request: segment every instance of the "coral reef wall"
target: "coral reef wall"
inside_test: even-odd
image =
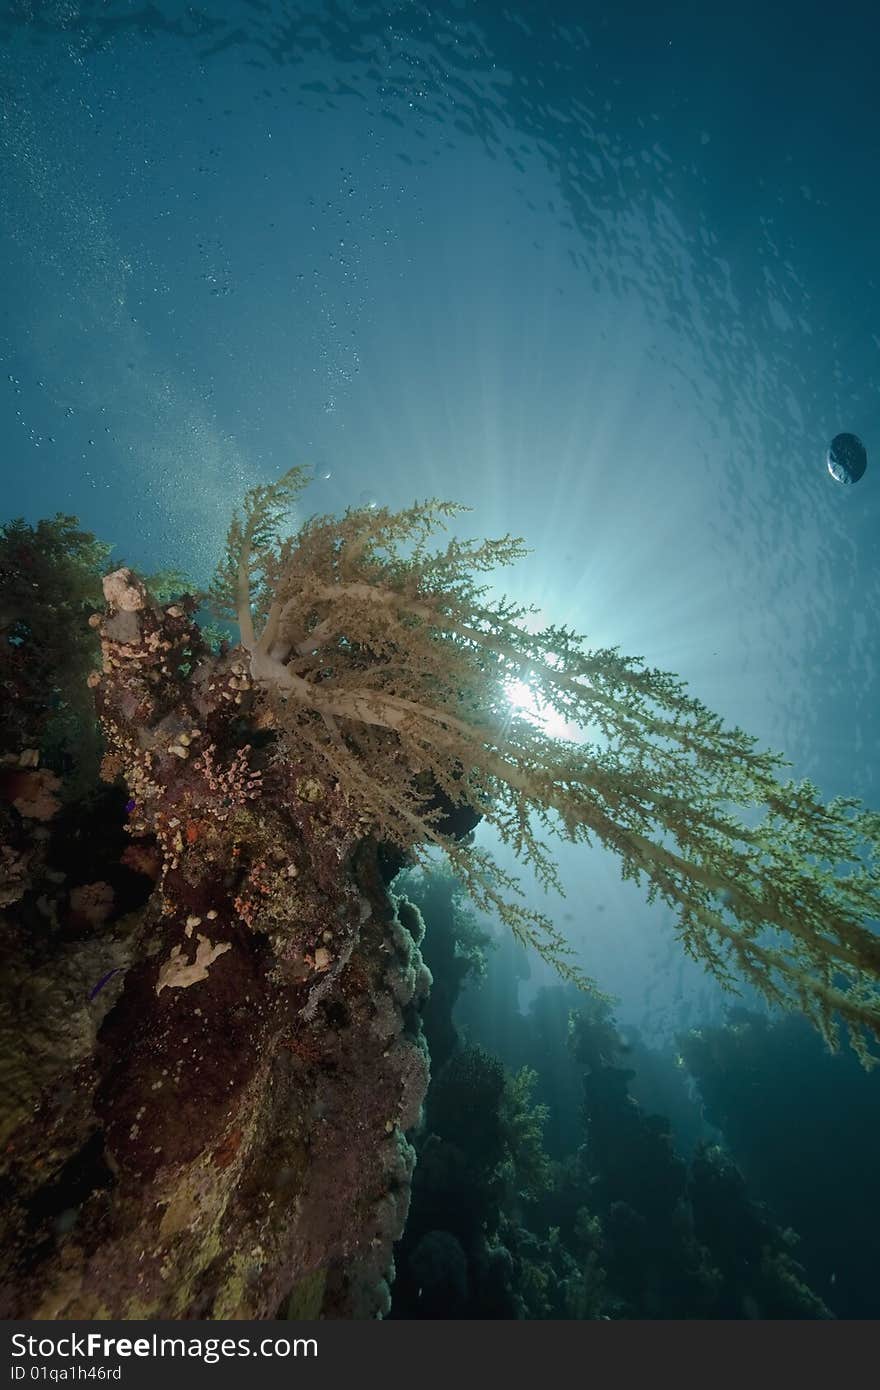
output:
[[[89,676],[104,733],[104,794],[69,811],[82,826],[92,814],[94,839],[118,844],[113,868],[141,886],[139,906],[107,881],[77,882],[51,824],[62,813],[63,777],[40,789],[44,805],[22,798],[24,748],[5,748],[4,836],[23,867],[5,901],[2,923],[4,1076],[0,1317],[376,1317],[388,1310],[393,1246],[406,1221],[414,1156],[405,1134],[417,1122],[429,1075],[418,1009],[431,983],[419,951],[421,917],[389,894],[383,853],[339,790],[278,755],[274,734],[236,652],[212,652],[201,636],[190,599],[160,607],[129,571],[105,579],[106,611],[90,619],[102,647],[102,669]]]

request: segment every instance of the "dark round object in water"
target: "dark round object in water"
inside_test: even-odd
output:
[[[867,465],[867,453],[864,445],[858,437],[851,433],[843,432],[834,437],[827,451],[826,458],[828,470],[832,477],[840,483],[849,485],[858,482],[865,473]]]

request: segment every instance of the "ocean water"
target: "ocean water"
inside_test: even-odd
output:
[[[154,3],[0,2],[0,519],[72,513],[137,569],[177,566],[203,584],[218,559],[229,514],[247,488],[305,462],[316,470],[304,511],[441,496],[468,504],[461,535],[524,535],[532,551],[502,583],[553,621],[682,675],[705,703],[785,755],[829,797],[847,793],[879,805],[880,643],[880,188],[874,175],[880,138],[876,12],[868,4],[591,4],[447,0],[443,3]],[[684,1026],[721,1021],[726,1001],[676,944],[669,912],[646,904],[602,851],[561,850],[567,897],[550,905],[589,974],[617,998],[617,1022],[666,1047]],[[869,468],[855,487],[837,485],[824,464],[830,438],[847,430],[865,441]],[[553,977],[534,960],[527,978],[504,977],[525,1011]],[[524,879],[528,900],[547,906],[537,885]]]

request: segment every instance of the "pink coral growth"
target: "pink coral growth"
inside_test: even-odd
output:
[[[74,888],[70,893],[70,905],[73,912],[94,926],[98,926],[107,920],[112,911],[114,902],[114,892],[110,885],[102,880]]]
[[[237,750],[228,766],[224,767],[218,762],[216,744],[206,744],[196,765],[201,768],[212,799],[211,811],[221,822],[225,822],[232,811],[241,807],[248,801],[256,799],[260,794],[262,787],[262,773],[249,768],[248,756],[252,748],[249,744]]]
[[[121,857],[121,863],[136,872],[156,880],[161,872],[161,857],[156,847],[152,842],[136,841],[127,847]]]
[[[62,786],[59,778],[45,768],[40,770],[19,772],[11,796],[13,806],[24,818],[46,821],[52,818],[60,808],[61,803],[54,794]]]

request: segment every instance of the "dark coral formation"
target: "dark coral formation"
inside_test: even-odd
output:
[[[276,1315],[376,1316],[387,1309],[392,1246],[406,1222],[413,1155],[404,1133],[416,1123],[429,1076],[418,1011],[431,979],[419,956],[420,915],[390,898],[380,848],[338,787],[303,774],[291,759],[275,757],[275,736],[236,652],[211,652],[194,620],[194,599],[159,606],[136,577],[124,569],[106,578],[107,612],[90,620],[102,643],[103,671],[89,676],[105,737],[103,818],[93,828],[113,845],[117,874],[141,886],[140,904],[120,918],[113,886],[100,881],[67,891],[64,917],[45,924],[56,938],[37,963],[25,937],[52,855],[29,877],[3,930],[11,974],[30,1011],[27,1033],[14,998],[6,998],[9,1083],[5,1125],[3,1267],[0,1315],[22,1317],[264,1317]],[[4,815],[32,856],[41,821],[8,795]]]
[[[624,1039],[606,1003],[559,986],[544,990],[529,1018],[518,1014],[513,991],[506,996],[519,1070],[513,1074],[481,1047],[460,1043],[431,1080],[417,1152],[411,1213],[397,1255],[392,1318],[580,1318],[826,1319],[838,1312],[800,1265],[805,1252],[794,1232],[777,1224],[782,1208],[770,1210],[755,1199],[732,1158],[713,1142],[691,1143],[685,1159],[676,1142],[687,1129],[641,1107],[633,1093],[638,1068],[656,1077],[660,1056]],[[443,905],[448,888],[442,877],[421,887],[421,898]],[[561,1025],[560,1046],[547,1046],[551,1017]],[[787,1173],[792,1167],[790,1137],[785,1159]],[[455,932],[455,912],[443,930]],[[430,941],[435,919],[426,913]]]
[[[865,1071],[849,1050],[830,1055],[802,1020],[786,1017],[768,1018],[748,1009],[730,1009],[726,1022],[694,1029],[680,1039],[683,1060],[694,1079],[706,1116],[719,1130],[749,1184],[783,1222],[799,1232],[797,1254],[813,1284],[841,1318],[876,1318],[880,1309],[880,1271],[876,1255],[880,1245],[880,1215],[875,1198],[877,1173],[880,1169],[880,1071]]]

